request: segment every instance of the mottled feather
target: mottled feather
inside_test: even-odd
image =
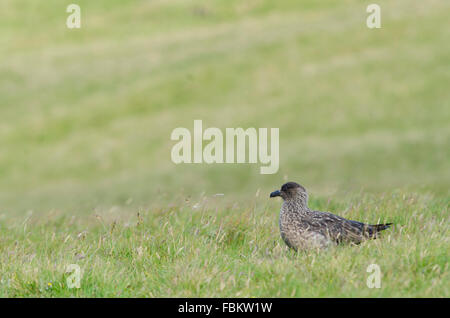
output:
[[[280,190],[273,192],[270,197],[281,196],[284,201],[280,211],[280,217],[279,222],[281,235],[286,244],[290,247],[296,249],[302,249],[314,247],[319,248],[327,247],[332,244],[347,243],[360,244],[364,239],[376,238],[379,232],[388,228],[392,223],[372,225],[356,221],[346,219],[328,212],[314,211],[309,209],[307,204],[308,196],[305,187],[293,182],[288,182],[282,186]]]

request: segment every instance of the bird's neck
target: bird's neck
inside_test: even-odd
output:
[[[288,199],[283,202],[284,209],[285,211],[289,211],[298,214],[307,214],[309,211],[308,205],[306,200],[292,199]]]

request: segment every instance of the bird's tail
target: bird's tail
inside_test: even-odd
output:
[[[376,232],[380,232],[380,231],[388,229],[393,223],[388,223],[384,224],[380,224],[372,225],[371,226],[375,231]]]

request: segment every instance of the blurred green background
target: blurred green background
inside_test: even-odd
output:
[[[450,2],[446,0],[416,0],[376,1],[382,7],[382,29],[366,28],[368,1],[294,0],[184,1],[79,0],[75,1],[1,0],[0,10],[0,214],[19,214],[31,210],[43,212],[55,209],[76,212],[111,206],[146,206],[190,195],[224,193],[228,200],[243,200],[259,191],[263,197],[287,180],[300,182],[315,196],[343,195],[361,191],[380,193],[400,188],[415,192],[428,192],[437,197],[448,198],[450,181],[450,29],[449,24]],[[177,127],[193,128],[193,119],[202,119],[204,127],[280,127],[280,170],[274,175],[259,175],[259,165],[189,164],[174,165],[170,158],[172,130]],[[73,2],[81,6],[81,29],[68,29],[66,7]]]

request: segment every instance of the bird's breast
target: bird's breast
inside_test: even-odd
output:
[[[322,247],[328,246],[330,242],[329,239],[322,234],[312,230],[310,226],[310,222],[308,222],[307,215],[303,215],[292,211],[282,209],[280,212],[279,223],[281,237],[288,246],[297,250],[302,249]]]

